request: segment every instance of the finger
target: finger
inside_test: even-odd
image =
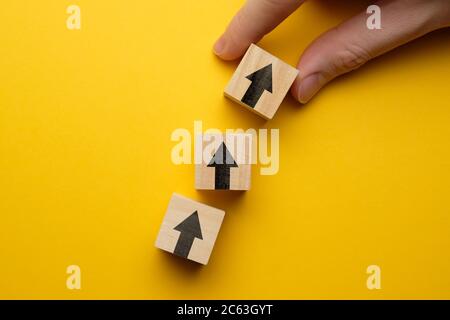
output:
[[[262,37],[273,29],[299,7],[305,0],[248,0],[233,18],[223,35],[217,41],[214,46],[214,52],[221,58],[227,60],[232,60],[238,58],[243,55],[250,44],[258,42]]]
[[[324,34],[314,41],[304,52],[298,64],[299,75],[292,87],[292,93],[301,103],[306,103],[327,83],[336,77],[359,67],[369,60],[431,31],[442,27],[441,11],[448,8],[448,0],[443,1],[413,0],[409,1],[397,0],[384,0],[377,3],[381,10],[381,30],[369,30],[366,24],[367,14],[363,12]]]

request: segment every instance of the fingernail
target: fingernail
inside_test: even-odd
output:
[[[220,56],[223,52],[225,48],[226,42],[225,38],[222,35],[217,41],[214,46],[213,49],[215,54]]]
[[[313,74],[308,76],[301,80],[298,89],[297,95],[297,99],[302,103],[306,103],[319,91],[322,86],[323,78],[320,74],[321,73],[315,73]]]

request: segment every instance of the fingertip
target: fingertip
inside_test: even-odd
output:
[[[215,42],[215,43],[213,47],[213,51],[217,56],[221,57],[221,55],[222,55],[226,45],[226,41],[223,35]]]
[[[302,104],[308,103],[320,90],[326,83],[325,78],[322,74],[318,73],[314,73],[303,77],[298,77],[294,82],[291,88],[291,93],[296,100]]]
[[[305,0],[274,1],[248,0],[232,19],[224,33],[215,44],[213,49],[216,55],[222,59],[227,60],[234,60],[243,56],[251,43],[256,43],[263,38],[263,36],[272,30],[302,4]]]
[[[224,60],[234,60],[242,57],[248,47],[244,47],[234,44],[233,40],[229,38],[226,33],[217,40],[213,47],[213,52],[220,58]]]
[[[298,96],[299,98],[299,94],[300,82],[300,76],[297,76],[296,80],[294,82],[291,87],[291,91],[290,89],[291,94],[296,100],[300,102]]]
[[[300,82],[297,92],[298,101],[304,104],[310,101],[318,92],[322,88],[325,83],[325,79],[322,74],[318,73],[314,73],[303,78]]]

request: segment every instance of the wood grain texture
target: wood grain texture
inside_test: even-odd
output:
[[[198,202],[174,193],[170,201],[155,243],[156,247],[165,251],[172,253],[176,250],[177,244],[182,236],[182,232],[176,230],[178,226],[195,212],[197,212],[199,222],[201,230],[201,239],[195,238],[186,258],[193,261],[206,265],[208,262],[221,226],[225,213],[224,211]]]
[[[252,44],[247,51],[224,91],[225,96],[242,105],[266,119],[272,119],[297,76],[298,70],[262,49],[257,46]],[[267,79],[263,79],[255,83],[255,72],[261,72],[265,71],[262,75],[267,75],[270,70],[264,69],[271,65],[272,77],[271,85],[267,83]],[[248,99],[249,93],[259,95],[254,99]],[[253,107],[243,101],[252,101],[257,100]],[[258,82],[261,87],[264,87],[269,90],[261,90],[264,88],[258,88]]]
[[[195,188],[201,190],[215,190],[219,189],[236,190],[249,190],[251,185],[252,145],[253,138],[252,134],[241,133],[237,134],[204,134],[197,137],[196,150],[196,154],[201,155],[201,162],[195,164]],[[212,166],[211,163],[217,154],[224,142],[228,152],[234,162],[229,164],[229,185],[225,188],[218,188],[217,181],[220,168]]]

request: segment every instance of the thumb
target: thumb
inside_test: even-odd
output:
[[[262,37],[273,29],[299,7],[305,0],[248,0],[233,18],[223,35],[217,41],[214,46],[214,52],[221,58],[225,60],[231,60],[236,59],[243,55],[250,44],[258,42]]]
[[[369,16],[364,12],[354,17],[322,35],[311,44],[304,52],[297,66],[300,71],[299,75],[292,87],[292,94],[302,103],[306,103],[327,83],[336,77],[359,67],[369,60],[431,31],[446,26],[441,12],[449,12],[449,0],[439,1],[415,0],[411,1],[393,0],[385,0],[377,3],[381,10],[381,30],[369,30],[366,24],[366,20]]]

